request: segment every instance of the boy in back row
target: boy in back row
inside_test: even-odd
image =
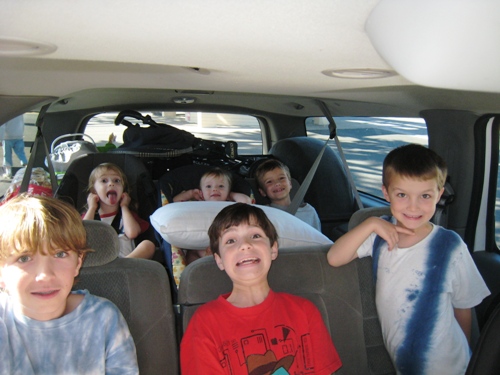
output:
[[[370,217],[335,242],[328,252],[328,262],[333,266],[341,266],[359,257],[372,256],[376,283],[376,303],[386,347],[399,374],[465,374],[470,356],[469,342],[471,331],[471,309],[490,294],[473,261],[465,244],[456,233],[430,223],[444,189],[447,171],[444,161],[434,152],[426,147],[412,144],[394,149],[388,154],[383,165],[383,193],[391,208],[392,217]]]
[[[259,192],[263,197],[267,197],[270,201],[270,206],[276,208],[283,210],[287,210],[292,201],[290,196],[290,192],[292,188],[292,184],[291,175],[288,167],[283,163],[275,159],[269,159],[260,164],[256,170],[255,175],[259,188]],[[296,217],[310,225],[321,232],[321,223],[315,208],[303,201],[295,214]]]

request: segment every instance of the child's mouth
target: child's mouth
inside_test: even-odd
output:
[[[44,298],[49,297],[51,297],[57,294],[58,292],[58,290],[45,290],[47,291],[42,291],[32,292],[33,295]]]
[[[260,263],[260,259],[258,258],[247,258],[240,261],[235,265],[238,266],[243,266],[252,264],[256,264]]]
[[[118,200],[117,197],[117,193],[114,191],[109,191],[107,194],[107,196],[111,204],[116,204]]]

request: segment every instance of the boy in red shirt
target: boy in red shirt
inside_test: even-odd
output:
[[[341,362],[319,311],[309,300],[285,293],[272,292],[268,283],[267,276],[272,262],[278,255],[278,238],[276,230],[263,211],[258,207],[241,203],[237,203],[223,209],[217,216],[209,229],[210,247],[219,268],[227,273],[233,284],[232,292],[202,306],[195,313],[189,324],[181,344],[181,368],[183,374],[298,374],[332,374],[341,367]]]

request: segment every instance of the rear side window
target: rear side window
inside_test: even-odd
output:
[[[390,118],[368,117],[334,117],[337,127],[337,133],[350,170],[358,190],[379,197],[383,197],[381,190],[382,178],[382,167],[383,161],[388,152],[399,146],[410,143],[415,143],[428,146],[428,138],[426,125],[423,118]],[[325,140],[329,136],[328,123],[326,117],[311,117],[306,120],[307,136]],[[336,150],[335,140],[330,140],[329,144],[332,149]]]
[[[220,141],[225,142],[231,140],[238,142],[238,154],[243,155],[262,154],[262,140],[259,120],[253,116],[221,113],[193,112],[142,112],[143,116],[149,115],[154,120],[158,123],[164,123],[189,132],[202,139]],[[93,117],[86,126],[85,133],[91,136],[98,146],[104,146],[108,141],[112,133],[116,137],[115,146],[123,144],[122,134],[126,128],[124,125],[114,126],[114,120],[118,114],[117,112],[101,113]],[[142,122],[127,118],[130,122],[142,124]]]

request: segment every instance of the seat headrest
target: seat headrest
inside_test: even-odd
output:
[[[372,207],[361,209],[353,213],[350,219],[348,226],[348,230],[352,229],[368,218],[372,216],[376,216],[378,217],[386,215],[391,215],[390,206],[383,206],[381,207]]]
[[[108,224],[95,220],[84,220],[83,223],[86,230],[87,238],[87,246],[95,251],[87,253],[83,266],[84,267],[102,266],[118,258],[120,245],[116,231]]]

